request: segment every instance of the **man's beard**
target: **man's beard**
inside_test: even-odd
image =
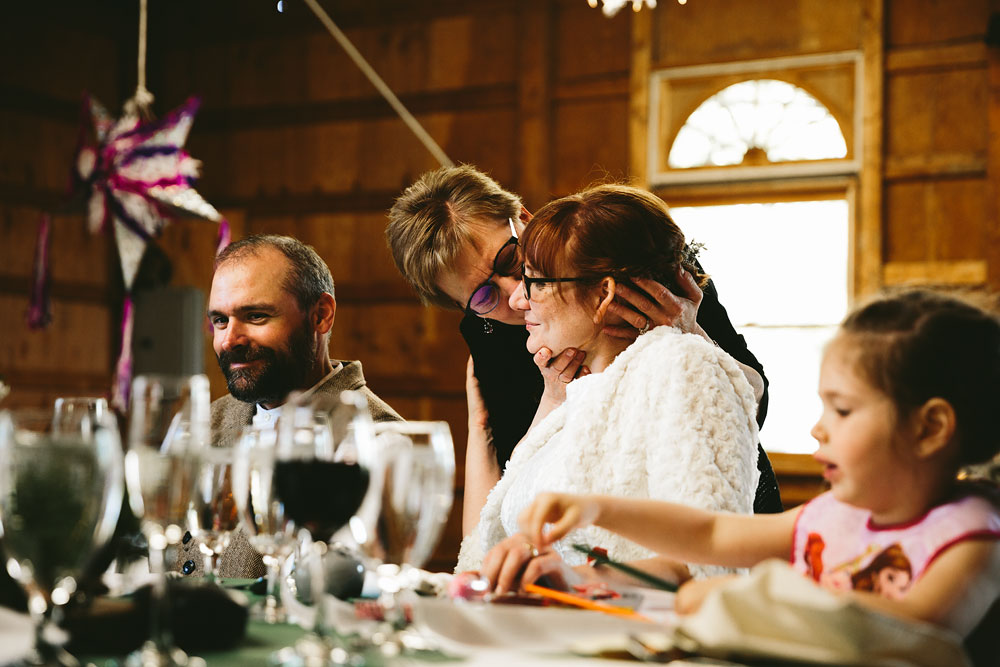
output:
[[[285,349],[279,350],[267,347],[254,345],[236,347],[218,355],[218,363],[226,379],[230,394],[241,402],[270,404],[283,402],[290,392],[297,389],[305,389],[309,374],[316,364],[315,354],[311,344],[311,330],[304,324],[292,332]],[[248,362],[261,360],[256,366],[232,370],[230,364]]]

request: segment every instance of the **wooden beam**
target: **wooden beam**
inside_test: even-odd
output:
[[[106,286],[63,281],[50,281],[49,287],[50,295],[53,299],[109,306],[116,299],[120,298],[120,289],[111,289]],[[28,276],[0,274],[0,294],[8,294],[20,296],[26,296],[30,293],[32,285],[32,279]]]
[[[382,97],[366,97],[329,100],[300,103],[221,108],[206,107],[201,111],[193,128],[196,134],[265,128],[280,128],[336,122],[365,121],[381,118],[395,117],[396,113]],[[517,91],[514,84],[496,84],[441,91],[423,92],[400,96],[400,100],[414,114],[457,113],[489,109],[507,109],[513,107],[517,99]]]
[[[411,287],[403,280],[388,282],[362,283],[346,283],[340,282],[335,284],[335,294],[338,304],[346,303],[364,305],[384,305],[390,303],[419,304],[419,299]]]
[[[598,100],[605,100],[618,98],[625,99],[630,95],[630,80],[627,72],[623,72],[597,78],[563,81],[556,85],[553,92],[553,97],[557,102]]]
[[[988,58],[987,47],[980,39],[973,42],[905,48],[896,48],[889,51],[886,58],[886,71],[892,74],[913,71],[927,71],[946,70],[951,71],[956,69],[986,67]]]
[[[14,369],[5,369],[4,374],[5,382],[15,391],[21,390],[42,391],[60,393],[67,395],[110,391],[112,376],[110,368],[107,374],[78,372],[62,369],[57,371],[40,369]]]
[[[883,241],[883,140],[885,23],[884,0],[862,0],[862,41],[863,63],[862,98],[863,102],[862,127],[863,146],[861,159],[862,167],[859,179],[858,206],[854,232],[853,263],[855,268],[851,285],[851,298],[874,293],[882,284]]]
[[[648,168],[649,106],[649,92],[652,57],[653,26],[652,11],[635,13],[632,17],[631,34],[631,63],[629,85],[629,114],[628,159],[629,176],[632,182],[641,187],[649,188]]]
[[[984,156],[965,153],[952,154],[948,153],[940,153],[932,155],[919,155],[896,157],[887,157],[885,161],[885,177],[886,181],[914,180],[928,178],[937,179],[941,177],[980,177],[986,174],[988,162]]]
[[[218,208],[244,209],[248,216],[257,217],[295,216],[322,213],[362,213],[383,212],[389,209],[399,193],[399,190],[342,192],[281,193],[272,195],[267,194],[248,197],[228,197],[221,193],[208,192],[203,190],[202,194]]]
[[[988,265],[986,260],[960,260],[957,261],[887,262],[883,268],[883,282],[888,285],[984,285],[987,281]]]
[[[719,183],[708,185],[686,185],[657,187],[653,191],[671,206],[736,204],[764,202],[785,202],[842,199],[851,182],[849,177],[832,177],[824,179],[793,179],[770,181]]]

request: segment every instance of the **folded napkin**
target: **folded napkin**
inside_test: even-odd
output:
[[[681,618],[673,637],[675,644],[688,652],[720,658],[779,659],[802,663],[873,666],[906,665],[936,667],[943,665],[958,667],[970,664],[957,635],[935,626],[890,617],[860,606],[845,596],[839,596],[817,586],[782,561],[774,560],[757,565],[748,577],[738,579],[711,592],[696,613]]]

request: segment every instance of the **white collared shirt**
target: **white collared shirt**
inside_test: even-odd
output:
[[[283,408],[284,404],[268,409],[257,403],[255,413],[252,420],[253,426],[261,428],[274,428]],[[300,394],[300,399],[305,399],[314,394],[316,390],[344,368],[344,365],[338,361],[330,372],[322,378],[310,388]]]

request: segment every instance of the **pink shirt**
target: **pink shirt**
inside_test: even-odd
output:
[[[872,591],[892,599],[901,598],[935,558],[950,546],[968,539],[1000,539],[1000,510],[988,499],[980,495],[966,495],[957,500],[935,507],[921,517],[904,524],[878,526],[871,524],[869,511],[840,502],[829,491],[806,503],[798,517],[794,531],[792,564],[795,569],[828,588]]]

